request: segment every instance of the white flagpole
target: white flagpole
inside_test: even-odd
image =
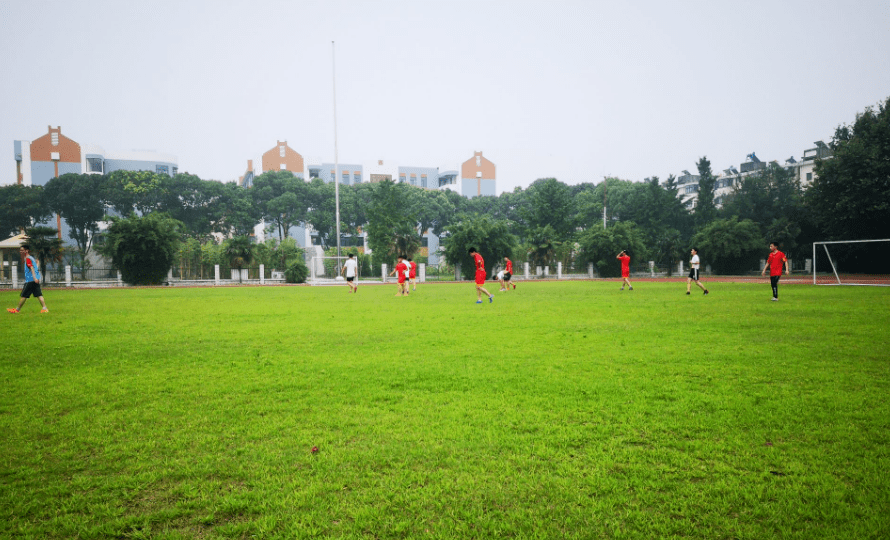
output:
[[[340,173],[338,163],[337,123],[336,104],[336,79],[335,52],[334,41],[332,41],[332,68],[333,90],[334,135],[335,153],[335,163],[334,176],[333,180],[335,185],[336,226],[337,242],[337,256],[338,266],[340,265],[341,251],[340,224],[339,191],[339,181]]]

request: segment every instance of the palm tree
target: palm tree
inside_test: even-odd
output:
[[[45,283],[47,281],[46,266],[48,262],[59,263],[63,260],[64,248],[62,241],[58,236],[58,230],[54,228],[45,226],[38,226],[25,229],[25,233],[28,239],[28,243],[30,246],[30,251],[38,260],[41,274]]]
[[[229,260],[231,266],[238,269],[239,279],[241,283],[241,271],[243,267],[250,264],[253,259],[253,244],[248,236],[236,236],[229,240],[226,245],[224,253]]]

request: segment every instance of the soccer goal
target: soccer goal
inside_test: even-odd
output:
[[[849,285],[877,285],[886,286],[890,284],[890,239],[875,239],[873,240],[825,241],[813,243],[813,252],[812,267],[814,284]]]
[[[311,257],[309,264],[309,278],[314,281],[326,281],[334,280],[338,277],[343,266],[348,257],[346,254],[340,257],[332,257],[328,256],[318,257]],[[357,278],[360,274],[360,264],[357,268]]]

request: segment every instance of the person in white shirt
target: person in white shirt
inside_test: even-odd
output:
[[[690,271],[687,281],[687,290],[685,294],[690,295],[691,284],[694,281],[698,287],[702,288],[704,296],[710,293],[700,281],[699,275],[700,261],[697,248],[693,247],[691,250]]]
[[[348,259],[341,269],[341,275],[345,270],[347,284],[350,288],[349,292],[353,293],[357,292],[357,284],[355,280],[357,272],[357,262],[355,259],[353,254],[349,254]]]

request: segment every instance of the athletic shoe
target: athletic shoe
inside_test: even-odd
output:
[[[708,295],[709,293],[709,292],[706,288],[703,293],[704,295]]]
[[[48,309],[46,308],[42,308],[44,309],[41,309],[40,313],[49,313]]]
[[[7,311],[12,314],[18,314],[19,312],[19,310],[15,308],[7,308]]]
[[[621,287],[620,290],[623,291],[624,289],[624,287]]]
[[[513,289],[515,290],[516,289],[516,285],[514,283],[513,285]]]
[[[630,289],[632,292],[633,288],[634,287],[629,287],[629,291]]]
[[[774,297],[770,299],[772,300],[770,301],[778,301],[778,298]]]
[[[690,292],[688,291],[687,290],[686,295],[690,295]]]
[[[501,288],[500,290],[499,288],[499,292],[506,292],[506,289],[505,288]]]
[[[480,300],[477,300],[476,304],[481,304],[482,302],[481,298]]]
[[[493,303],[493,295],[491,296],[489,296],[489,302],[492,303]]]

